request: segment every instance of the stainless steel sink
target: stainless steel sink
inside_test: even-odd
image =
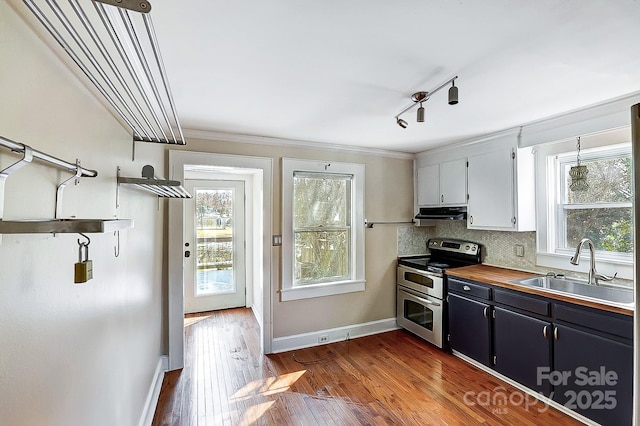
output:
[[[511,281],[513,283],[531,287],[535,287],[563,293],[606,301],[625,304],[634,303],[634,297],[633,290],[622,288],[590,285],[579,280],[568,278],[562,278],[550,276],[537,276],[533,277]]]

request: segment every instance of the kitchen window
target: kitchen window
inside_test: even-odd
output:
[[[589,238],[595,245],[598,270],[610,276],[617,272],[619,278],[633,278],[633,258],[632,171],[631,148],[629,143],[611,145],[612,136],[618,141],[627,136],[624,131],[582,138],[581,163],[587,167],[587,189],[575,191],[570,190],[571,178],[568,171],[577,163],[575,141],[539,148],[537,153],[538,191],[538,224],[537,234],[538,246],[537,265],[585,272],[588,262],[581,262],[580,267],[573,267],[568,261],[582,238]]]
[[[283,162],[283,271],[281,297],[283,301],[330,295],[364,290],[364,217],[363,213],[364,165],[351,163],[320,162],[285,158]]]
[[[559,203],[557,204],[558,226],[557,248],[561,250],[565,249],[574,250],[582,238],[590,238],[597,251],[604,252],[609,255],[624,258],[633,254],[632,180],[631,154],[630,149],[622,149],[597,151],[582,155],[581,164],[586,166],[588,171],[587,179],[588,189],[579,191],[571,191],[569,169],[576,164],[575,153],[557,156],[555,161],[562,185]]]

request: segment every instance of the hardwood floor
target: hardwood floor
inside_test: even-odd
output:
[[[258,326],[249,309],[233,309],[189,316],[185,322],[185,369],[166,374],[152,425],[466,425],[486,424],[509,425],[573,425],[579,422],[523,394],[513,387],[401,330],[318,347],[266,356],[260,354]]]

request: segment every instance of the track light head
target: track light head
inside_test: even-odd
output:
[[[454,105],[458,103],[458,87],[455,86],[455,82],[453,80],[452,82],[452,86],[449,90],[448,95],[448,101],[449,105]]]
[[[422,105],[422,102],[420,102],[420,106],[417,110],[417,122],[421,123],[424,122],[425,116],[425,110]]]
[[[420,104],[417,110],[417,122],[425,122],[425,110],[423,106],[423,103],[429,100],[432,95],[444,88],[450,83],[452,84],[448,93],[448,101],[449,105],[454,105],[458,103],[458,89],[455,85],[455,80],[459,76],[455,76],[431,91],[430,92],[424,91],[415,92],[411,97],[413,103],[398,113],[395,117],[398,125],[403,128],[407,128],[408,124],[406,121],[401,119],[400,116],[416,106],[416,104]]]

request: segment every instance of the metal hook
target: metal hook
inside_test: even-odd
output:
[[[90,238],[86,235],[82,233],[80,233],[78,234],[85,238],[86,238],[87,242],[81,242],[80,239],[77,239],[77,241],[78,245],[83,246],[89,246],[89,245],[91,242]]]
[[[114,231],[114,237],[115,235],[117,239],[117,243],[115,247],[114,245],[114,254],[116,258],[119,257],[120,251],[120,236],[119,231]]]

